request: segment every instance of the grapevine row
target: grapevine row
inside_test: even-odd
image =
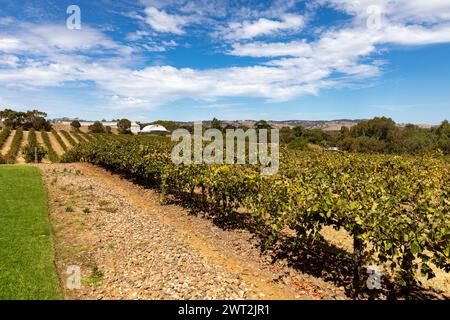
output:
[[[37,141],[36,133],[34,128],[29,129],[28,139],[28,143],[22,150],[24,158],[27,163],[36,162],[40,162],[44,158],[47,153],[46,151]]]
[[[67,146],[59,134],[55,129],[52,129],[51,131],[53,135],[58,142],[60,146],[61,146],[64,151],[67,151]]]
[[[43,129],[40,131],[44,143],[46,147],[49,160],[53,163],[59,162],[59,158],[55,151],[54,150],[50,140],[47,132]]]
[[[77,143],[67,131],[63,130],[60,131],[63,136],[67,139],[72,146],[76,146],[77,144]]]
[[[84,137],[82,137],[80,133],[76,132],[72,132],[73,135],[78,141],[80,143],[87,141]]]
[[[295,233],[299,244],[318,239],[322,227],[329,226],[346,230],[354,239],[354,289],[358,289],[363,266],[374,263],[382,264],[393,278],[403,287],[411,287],[419,282],[418,271],[429,278],[434,277],[433,265],[449,273],[450,269],[450,168],[448,158],[430,157],[406,157],[379,155],[337,154],[321,152],[296,152],[283,150],[280,161],[281,165],[279,174],[268,177],[260,176],[258,166],[242,165],[175,165],[171,162],[170,153],[171,143],[162,141],[141,143],[135,141],[126,142],[98,141],[79,145],[66,155],[66,161],[85,161],[131,176],[136,179],[158,187],[164,194],[191,200],[194,193],[199,192],[206,203],[211,203],[221,208],[221,213],[225,218],[235,210],[240,209],[251,215],[266,236],[266,245],[274,244],[287,229]]]
[[[5,157],[6,163],[10,164],[14,164],[19,151],[23,136],[23,130],[24,129],[20,128],[16,130],[9,150]]]
[[[7,127],[5,127],[0,133],[0,147],[1,149],[3,145],[11,133],[11,128]]]

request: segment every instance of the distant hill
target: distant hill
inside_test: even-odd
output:
[[[343,126],[350,128],[363,121],[367,121],[369,119],[337,119],[335,120],[286,120],[280,121],[270,120],[266,121],[274,128],[279,128],[287,127],[292,128],[300,125],[308,129],[320,129],[326,131],[339,131]],[[229,125],[235,127],[243,127],[252,128],[258,120],[222,120],[222,125],[225,126]],[[175,128],[169,128],[171,123],[180,126],[192,125],[194,123],[190,121],[164,121],[168,123],[159,123],[165,126],[171,131]],[[58,119],[53,119],[54,124],[55,123],[63,121],[73,120],[68,118],[62,118]],[[416,124],[422,128],[431,128],[434,126],[427,124]],[[203,125],[207,126],[211,126],[211,120],[202,121]],[[402,123],[398,123],[397,126],[403,128],[406,124]],[[163,120],[158,122],[164,122]]]
[[[291,127],[299,126],[300,125],[308,129],[320,129],[326,131],[336,131],[340,130],[344,126],[350,128],[363,121],[366,121],[363,119],[352,120],[350,119],[340,119],[334,120],[329,121],[323,120],[316,121],[310,120],[298,120],[276,121],[268,121],[272,126],[277,128],[286,127],[286,126]]]
[[[336,120],[286,120],[280,121],[268,120],[267,122],[274,128],[278,128],[287,127],[292,128],[299,125],[305,128],[310,129],[320,129],[326,131],[339,131],[343,126],[350,128],[354,126],[363,121],[366,121],[370,119],[338,119]],[[235,127],[239,127],[243,126],[249,128],[255,127],[256,120],[222,120],[222,125],[230,125]],[[193,122],[187,122],[175,121],[175,123],[182,126],[185,125],[192,125]],[[431,128],[434,126],[427,124],[416,124],[422,128]],[[205,126],[209,126],[212,122],[208,120],[209,121],[201,121]],[[402,123],[398,123],[397,126],[403,128],[406,124]]]
[[[292,128],[300,125],[306,128],[311,129],[321,129],[325,131],[336,131],[340,130],[342,126],[350,127],[354,126],[360,122],[365,120],[360,119],[358,120],[342,119],[337,120],[333,120],[329,121],[324,120],[319,121],[307,120],[295,120],[275,121],[271,120],[267,121],[273,128],[278,128],[287,127]],[[222,123],[224,125],[230,125],[236,127],[244,126],[250,128],[254,127],[256,120],[236,120],[232,121],[228,120],[223,120]],[[185,125],[192,124],[192,122],[175,122],[179,125]],[[203,121],[202,123],[207,126],[210,125],[211,121]]]

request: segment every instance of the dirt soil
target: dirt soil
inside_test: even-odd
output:
[[[8,137],[4,143],[4,144],[1,149],[1,153],[3,156],[7,154],[11,146],[13,138],[15,134],[15,130],[13,130]]]
[[[23,152],[24,147],[27,145],[28,141],[28,139],[29,131],[23,131],[23,135],[21,143],[18,154],[16,159],[16,163],[21,164],[25,164],[26,162],[22,152]]]
[[[36,131],[36,137],[37,143],[45,148],[45,144],[43,140],[42,135],[40,131]],[[51,163],[51,162],[48,158],[48,156],[47,156],[41,161],[44,163]]]
[[[80,143],[79,139],[71,132],[69,131],[67,131],[69,134],[77,144]],[[81,142],[83,142],[82,140]]]
[[[57,140],[52,132],[48,132],[49,139],[52,146],[57,155],[59,156],[63,155],[65,151],[64,150]]]
[[[68,149],[70,149],[74,147],[71,144],[66,138],[59,130],[58,132],[61,138],[66,145]]]
[[[66,299],[346,299],[343,289],[313,276],[301,273],[289,267],[282,259],[274,263],[268,255],[262,253],[254,236],[248,231],[236,229],[225,230],[215,225],[212,220],[191,214],[180,206],[160,204],[159,195],[153,190],[144,188],[100,168],[87,164],[39,164],[49,193],[50,220],[55,234],[56,264]],[[73,265],[81,267],[82,284],[80,289],[71,290],[67,287],[68,267]]]

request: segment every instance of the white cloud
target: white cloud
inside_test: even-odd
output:
[[[339,29],[331,29],[322,33],[317,40],[310,42],[303,40],[297,40],[289,42],[257,42],[241,44],[234,44],[232,50],[228,53],[237,56],[264,57],[274,59],[265,63],[266,65],[280,67],[287,69],[296,69],[302,76],[319,74],[322,80],[327,81],[336,73],[340,74],[340,81],[346,82],[350,79],[367,79],[381,74],[381,63],[373,56],[390,44],[399,45],[411,45],[418,46],[442,43],[450,43],[450,23],[445,20],[439,23],[435,21],[432,25],[416,24],[402,22],[397,14],[396,23],[385,18],[378,28],[368,28],[364,19],[355,18],[352,25]],[[350,12],[365,15],[366,13],[363,6],[354,8],[354,3],[361,5],[361,2],[351,2],[335,0],[335,3],[344,3],[349,6],[344,8]],[[423,20],[428,18],[431,14],[424,14]],[[436,1],[435,5],[444,4],[440,1]],[[386,4],[381,0],[379,5]]]
[[[63,25],[48,24],[42,25],[37,25],[26,23],[17,23],[12,31],[6,30],[0,32],[0,51],[4,52],[49,55],[59,52],[91,51],[100,50],[104,53],[107,50],[112,50],[123,54],[127,53],[131,53],[131,48],[124,46],[118,44],[108,38],[101,32],[85,25],[82,30],[69,30]]]
[[[136,41],[146,37],[150,36],[150,33],[146,31],[140,30],[133,32],[128,34],[126,37],[127,40],[130,41]]]
[[[6,52],[16,51],[16,50],[20,49],[20,41],[18,40],[20,39],[3,37],[4,38],[0,38],[0,50]]]
[[[14,68],[17,67],[19,60],[20,59],[16,56],[12,55],[0,55],[0,66],[5,66]]]
[[[371,6],[377,6],[381,9],[383,14],[392,22],[435,22],[450,19],[450,2],[447,0],[357,0],[319,0],[320,3],[327,3],[339,9],[359,17],[367,17],[370,13],[366,10]]]
[[[189,23],[189,20],[185,17],[178,15],[171,15],[162,10],[158,10],[157,8],[153,7],[148,7],[144,10],[146,14],[145,22],[152,27],[155,31],[180,35],[184,34],[185,32],[182,28]]]
[[[259,42],[240,45],[235,45],[230,53],[234,55],[257,57],[275,58],[265,63],[267,66],[280,68],[286,72],[290,73],[292,77],[291,82],[295,82],[295,77],[304,86],[311,84],[313,88],[324,86],[326,87],[331,84],[336,85],[336,76],[331,83],[329,78],[339,72],[340,81],[345,82],[346,80],[365,79],[378,76],[381,72],[380,67],[377,63],[361,63],[360,59],[374,53],[376,49],[373,43],[372,37],[369,33],[351,29],[343,29],[343,30],[324,33],[321,38],[314,42],[309,43],[304,40],[285,43],[267,43]]]
[[[288,42],[256,42],[244,44],[234,44],[230,54],[239,56],[262,57],[284,57],[282,56],[307,57],[318,55],[338,59],[344,56],[366,56],[376,51],[376,46],[387,44],[406,45],[414,45],[416,46],[450,42],[450,24],[444,24],[430,27],[426,27],[418,25],[386,25],[379,30],[369,30],[365,28],[350,28],[327,32],[323,34],[321,38],[315,42],[309,43],[304,40]]]
[[[434,14],[430,3],[421,14],[418,9],[400,13],[392,9],[390,2],[379,1],[380,5],[386,5],[387,17],[379,29],[367,29],[364,18],[368,16],[365,7],[346,7],[351,2],[342,0],[328,0],[334,5],[356,16],[344,27],[337,27],[318,32],[316,40],[309,41],[298,39],[287,42],[234,42],[229,55],[268,58],[263,62],[243,67],[212,68],[199,70],[191,68],[176,68],[172,66],[150,66],[130,69],[128,58],[133,59],[133,50],[110,39],[103,33],[83,25],[81,32],[68,30],[61,26],[22,24],[12,30],[0,30],[0,85],[31,88],[63,86],[68,84],[90,82],[98,94],[112,98],[107,100],[118,108],[150,107],[185,98],[209,101],[225,97],[252,97],[281,101],[292,99],[305,94],[318,94],[320,90],[345,86],[381,75],[381,65],[375,55],[388,44],[405,45],[422,45],[450,42],[450,25],[445,19],[445,5],[439,1],[430,1],[443,10]],[[303,16],[282,14],[279,18],[260,18],[234,23],[229,30],[223,31],[222,36],[231,40],[246,40],[264,36],[272,36],[301,30],[305,24]],[[161,8],[147,7],[145,21],[156,31],[183,35],[183,28],[194,21],[190,17],[169,14]],[[178,44],[174,42],[147,42],[149,32],[144,31],[129,36],[128,41],[146,40],[143,47],[151,51],[163,51]],[[95,57],[95,53],[101,53],[102,58]]]
[[[233,49],[230,53],[234,55],[240,56],[263,57],[269,57],[292,56],[299,56],[307,54],[311,52],[311,47],[304,39],[299,41],[285,42],[269,43],[261,42],[257,42],[249,43],[244,45],[237,43],[232,45]]]
[[[410,25],[406,26],[402,25],[393,25],[387,26],[384,33],[380,37],[379,42],[382,42],[405,45],[425,45],[442,43],[446,43],[450,42],[450,24],[443,25],[439,25],[427,28],[422,26],[414,25]]]
[[[256,37],[272,35],[284,31],[298,31],[303,28],[305,22],[303,17],[299,15],[289,14],[284,14],[280,20],[270,20],[265,18],[261,18],[255,21],[231,22],[223,32],[225,39],[232,40],[251,39]]]
[[[139,0],[146,7],[154,7],[160,10],[170,9],[179,14],[198,17],[202,17],[208,19],[232,17],[237,20],[255,20],[262,17],[269,18],[279,17],[288,12],[295,7],[295,4],[304,0],[273,0],[266,2],[258,0],[242,1],[214,0]]]
[[[78,79],[79,71],[72,69],[70,65],[53,63],[51,64],[37,63],[33,61],[28,64],[19,68],[4,69],[0,69],[0,83],[7,86],[12,87],[10,86],[32,88],[51,86],[61,86],[65,81],[69,81]]]
[[[113,95],[111,99],[115,105],[122,107],[144,107],[149,105],[149,101],[132,97],[122,97],[117,95]]]

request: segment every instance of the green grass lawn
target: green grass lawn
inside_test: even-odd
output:
[[[58,279],[53,261],[54,257],[54,252],[47,212],[47,194],[42,182],[40,173],[38,169],[30,166],[0,166],[0,299],[61,299],[61,292]]]

